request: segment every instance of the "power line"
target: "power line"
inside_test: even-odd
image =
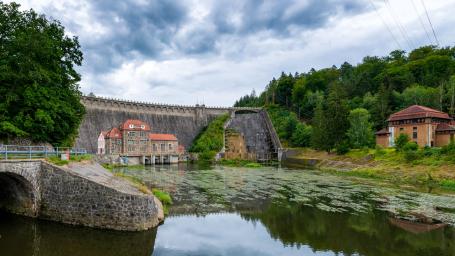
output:
[[[391,29],[382,16],[377,9],[372,0],[370,0],[370,3],[373,7],[376,13],[380,18],[387,29],[388,31],[391,35],[398,47],[398,49],[403,49],[403,48],[393,33]]]
[[[402,25],[400,21],[396,16],[395,11],[394,13],[393,9],[388,0],[383,0],[388,8],[391,15],[400,32],[406,41],[408,45],[410,48],[411,49],[415,48],[407,33],[405,28]]]
[[[418,16],[419,21],[424,30],[428,40],[429,40],[430,44],[432,44],[432,40],[430,35],[427,29],[419,12],[414,2],[414,0],[410,0],[415,11],[417,16]]]
[[[426,15],[428,21],[432,30],[433,34],[434,37],[436,41],[438,46],[440,45],[439,41],[437,37],[433,26],[427,10],[427,9],[423,0],[421,0],[421,2],[424,8]]]

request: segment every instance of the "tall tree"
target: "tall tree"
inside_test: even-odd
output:
[[[315,111],[314,117],[312,123],[313,131],[311,137],[311,146],[316,149],[325,150],[331,150],[327,148],[327,146],[325,137],[326,135],[326,126],[325,111],[323,102],[322,101],[317,104]]]
[[[345,92],[342,87],[340,83],[335,83],[331,86],[327,100],[327,108],[325,114],[326,126],[324,131],[325,135],[326,145],[326,150],[329,151],[333,148],[339,145],[345,138],[346,131],[349,127],[348,117],[349,113]]]
[[[74,68],[75,64],[80,66],[83,58],[79,43],[76,37],[70,38],[65,35],[64,27],[57,21],[48,19],[43,15],[39,15],[32,10],[21,12],[17,3],[5,4],[0,1],[0,136],[4,138],[20,136],[26,136],[36,141],[45,141],[56,145],[71,144],[76,135],[85,110],[80,101],[81,94],[77,83],[80,81],[80,76]]]
[[[350,143],[353,148],[357,148],[368,147],[373,145],[374,140],[374,136],[372,128],[372,124],[370,122],[370,115],[367,109],[361,108],[357,108],[351,111],[348,118],[350,126],[347,132],[347,134]]]

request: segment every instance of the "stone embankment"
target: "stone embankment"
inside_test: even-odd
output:
[[[161,202],[152,195],[144,194],[126,180],[116,177],[97,163],[77,163],[62,167],[51,164],[45,161],[0,161],[0,207],[15,213],[64,223],[98,228],[131,231],[137,231],[149,229],[158,225],[164,218]]]

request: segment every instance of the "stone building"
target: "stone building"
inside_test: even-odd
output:
[[[98,138],[98,154],[103,155],[117,155],[124,160],[128,161],[128,163],[141,163],[145,164],[166,163],[178,163],[179,155],[184,153],[179,151],[178,139],[172,134],[165,134],[151,133],[151,129],[150,125],[140,120],[128,119],[118,127],[120,128],[114,127],[107,131],[102,131]]]
[[[387,119],[388,127],[376,132],[376,144],[385,147],[389,147],[394,146],[395,139],[401,134],[407,134],[411,140],[416,142],[421,147],[427,146],[432,147],[440,147],[448,144],[454,139],[455,129],[455,124],[453,119],[446,113],[426,107],[417,105],[414,105],[393,114]]]

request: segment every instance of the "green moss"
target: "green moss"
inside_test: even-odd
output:
[[[247,160],[237,159],[222,159],[220,162],[221,165],[227,166],[238,167],[257,168],[261,167],[263,166],[259,163]]]

